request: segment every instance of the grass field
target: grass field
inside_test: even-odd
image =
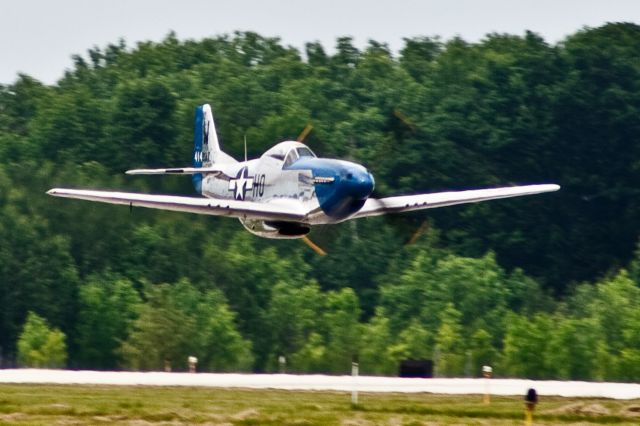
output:
[[[421,394],[396,394],[360,393],[360,405],[353,407],[350,402],[350,394],[342,392],[326,392],[166,387],[41,385],[0,385],[0,425],[91,425],[110,424],[147,425],[200,424],[213,425],[474,425],[504,425],[523,424],[524,414],[522,397],[493,397],[490,405],[483,404],[481,396],[460,396]],[[541,397],[534,419],[535,425],[640,424],[640,400],[626,401],[584,398]]]

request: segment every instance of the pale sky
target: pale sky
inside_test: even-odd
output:
[[[84,54],[93,46],[103,47],[124,37],[129,48],[137,42],[146,40],[161,41],[172,29],[180,39],[199,39],[240,30],[251,30],[268,37],[280,37],[284,44],[302,48],[305,42],[320,41],[330,53],[338,36],[353,36],[358,47],[365,46],[368,39],[387,43],[395,52],[403,46],[403,37],[421,36],[440,36],[444,41],[458,35],[469,41],[479,41],[488,33],[497,32],[521,35],[528,29],[541,35],[550,43],[555,43],[584,26],[594,27],[609,22],[640,22],[640,0],[401,0],[82,0],[0,0],[0,85],[15,81],[18,72],[24,72],[48,84],[54,84],[72,64],[71,54]]]

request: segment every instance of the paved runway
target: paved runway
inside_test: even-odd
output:
[[[640,385],[627,383],[604,383],[561,381],[537,381],[513,379],[413,379],[406,378],[361,376],[356,378],[349,376],[267,374],[236,374],[140,372],[112,372],[24,369],[0,369],[0,383],[25,383],[125,385],[172,386],[191,386],[237,388],[300,390],[318,390],[351,391],[355,389],[362,392],[436,393],[441,394],[484,394],[487,387],[492,395],[524,395],[529,388],[534,387],[540,395],[554,395],[570,397],[601,397],[619,399],[633,399],[640,398]]]

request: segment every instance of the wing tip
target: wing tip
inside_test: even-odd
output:
[[[129,169],[124,172],[125,174],[130,175],[142,175],[157,174],[161,174],[166,173],[167,169]]]
[[[135,175],[152,174],[153,170],[145,169],[129,169],[131,170],[126,170],[124,173],[128,175]]]
[[[516,186],[513,188],[521,188],[524,190],[532,190],[534,195],[536,193],[554,192],[560,190],[561,186],[557,184],[529,184],[531,185]],[[504,187],[505,189],[510,187]],[[501,188],[495,188],[498,189],[503,189]]]

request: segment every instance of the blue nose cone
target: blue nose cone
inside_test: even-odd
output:
[[[356,200],[366,200],[373,191],[374,187],[374,180],[372,175],[363,167],[349,169],[345,175],[343,182],[350,197]]]
[[[341,220],[350,216],[358,211],[363,205],[374,189],[374,180],[372,175],[362,166],[354,163],[344,162],[336,162],[333,169],[335,179],[333,183],[328,185],[320,185],[316,187],[316,191],[321,207],[326,214],[336,220]]]
[[[355,163],[339,160],[315,158],[302,158],[286,168],[288,170],[312,170],[314,178],[323,178],[329,180],[317,181],[315,185],[315,192],[321,208],[325,214],[336,221],[345,219],[357,212],[363,205],[374,189],[374,178],[363,166]]]

